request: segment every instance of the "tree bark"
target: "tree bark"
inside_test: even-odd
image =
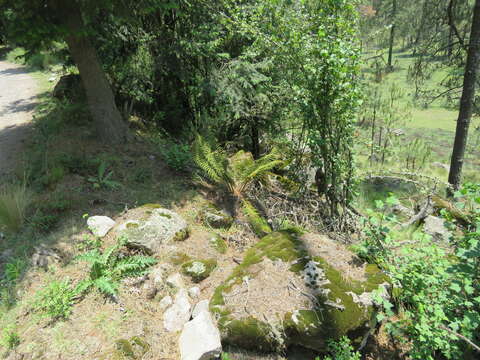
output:
[[[98,58],[97,52],[86,34],[86,29],[77,0],[52,0],[52,5],[59,20],[66,29],[65,40],[68,46],[73,59],[77,65],[85,90],[90,111],[93,118],[98,136],[103,140],[112,143],[120,143],[126,140],[127,132],[127,125],[123,120],[119,111],[115,103],[113,92]]]
[[[392,23],[390,31],[389,49],[387,67],[389,72],[393,70],[392,61],[393,63],[393,48],[394,42],[396,14],[397,10],[397,0],[393,0],[392,17]]]
[[[451,158],[451,164],[448,181],[454,189],[458,189],[460,185],[463,164],[468,135],[468,132],[473,110],[475,91],[475,86],[477,74],[477,70],[480,63],[480,0],[476,0],[473,15],[470,39],[464,76],[463,88],[458,119],[457,122],[455,138],[453,150]]]

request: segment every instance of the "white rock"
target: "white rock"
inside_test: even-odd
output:
[[[149,274],[149,278],[152,280],[153,284],[157,287],[161,286],[163,283],[163,276],[164,272],[162,268],[160,267],[156,267],[152,269]]]
[[[162,310],[165,309],[173,303],[171,296],[166,296],[160,300],[159,304]]]
[[[167,278],[166,283],[170,286],[174,288],[184,288],[185,286],[183,279],[180,273],[176,273],[172,274]]]
[[[194,299],[199,297],[200,293],[200,288],[198,287],[193,287],[188,290],[188,292],[190,297]]]
[[[191,306],[188,297],[188,292],[184,289],[180,289],[178,293],[176,294],[174,304],[165,311],[164,316],[163,322],[165,330],[172,332],[179,331],[183,329],[184,324],[188,322],[190,318],[191,314]]]
[[[203,300],[199,302],[198,302],[195,306],[192,313],[192,318],[193,318],[197,317],[200,313],[205,312],[209,312],[209,301],[207,300]]]
[[[191,321],[187,322],[183,328],[179,341],[180,351],[182,360],[209,360],[217,358],[221,355],[222,350],[220,334],[211,317],[208,312],[201,312],[198,316]]]
[[[106,216],[92,216],[87,219],[87,225],[89,229],[95,236],[99,237],[103,237],[112,229],[115,224],[115,221],[110,218]]]
[[[444,226],[445,221],[441,218],[430,215],[424,219],[424,229],[425,233],[431,235],[434,241],[443,241],[448,242],[451,236],[452,236],[451,232],[447,229],[445,225]]]

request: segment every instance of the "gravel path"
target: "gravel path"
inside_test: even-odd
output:
[[[1,61],[0,62],[0,176],[5,175],[14,170],[16,165],[17,161],[21,159],[23,144],[29,132],[33,111],[38,102],[37,96],[38,92],[36,81],[28,74],[28,70],[21,66]]]

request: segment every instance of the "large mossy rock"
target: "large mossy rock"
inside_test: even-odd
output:
[[[342,246],[325,237],[316,238],[301,236],[293,232],[282,231],[270,233],[247,252],[242,263],[234,269],[232,274],[215,291],[210,303],[210,309],[218,318],[223,341],[244,348],[271,351],[278,350],[293,344],[304,346],[321,352],[326,351],[326,340],[346,335],[353,340],[360,340],[367,330],[374,311],[371,298],[371,292],[388,283],[386,277],[376,266],[363,264],[351,253]]]
[[[178,214],[172,211],[153,204],[148,204],[140,208],[132,210],[131,217],[127,216],[128,219],[117,228],[117,232],[124,236],[128,247],[139,248],[151,254],[160,252],[163,246],[171,244],[176,241],[181,241],[186,239],[189,234],[189,228],[187,222]]]

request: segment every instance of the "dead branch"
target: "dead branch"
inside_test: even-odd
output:
[[[440,328],[447,331],[448,332],[463,340],[473,347],[477,352],[480,352],[480,347],[474,343],[469,339],[463,335],[458,333],[443,325],[440,325]]]
[[[415,215],[409,220],[401,225],[400,227],[402,228],[406,228],[422,220],[433,212],[433,208],[431,200],[431,196],[428,196],[426,201],[424,205],[419,212]]]

